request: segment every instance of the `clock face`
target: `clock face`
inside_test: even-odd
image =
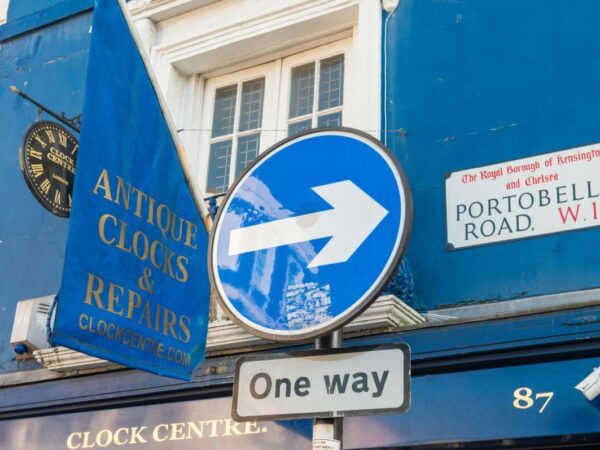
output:
[[[78,141],[61,125],[47,121],[36,123],[29,128],[24,139],[20,155],[20,165],[26,182],[34,196],[44,207],[54,214],[63,217],[68,217],[71,209],[72,192],[78,148]]]

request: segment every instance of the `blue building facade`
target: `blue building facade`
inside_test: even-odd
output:
[[[596,228],[447,252],[446,233],[445,175],[449,173],[597,143],[600,139],[595,123],[600,112],[594,96],[598,84],[592,72],[600,60],[594,46],[593,3],[580,2],[567,6],[562,2],[478,2],[448,3],[405,1],[386,20],[385,51],[387,55],[386,78],[385,130],[405,130],[405,135],[391,131],[384,137],[407,170],[415,196],[415,231],[411,239],[409,258],[414,269],[417,308],[428,310],[462,303],[500,301],[596,288],[600,285],[597,274],[599,234]],[[558,13],[560,21],[552,20]]]
[[[421,320],[395,327],[352,329],[343,345],[348,346],[408,342],[412,353],[411,407],[406,414],[345,418],[344,447],[350,448],[563,448],[577,445],[595,449],[600,441],[600,413],[596,400],[589,401],[574,387],[600,365],[600,228],[593,226],[600,215],[600,170],[595,171],[595,144],[600,141],[600,85],[595,70],[600,64],[599,40],[594,26],[600,7],[595,1],[464,1],[406,0],[379,8],[377,49],[381,63],[375,74],[380,92],[377,130],[363,129],[378,136],[394,153],[407,172],[414,198],[414,226],[404,263],[388,290]],[[4,138],[0,168],[0,204],[5,207],[0,223],[0,343],[0,433],[9,448],[119,448],[130,445],[145,448],[308,448],[312,422],[304,420],[234,424],[229,417],[234,365],[239,353],[273,351],[272,347],[250,343],[240,347],[221,347],[212,353],[191,383],[100,365],[50,371],[51,349],[41,358],[18,361],[9,342],[18,300],[56,294],[60,283],[68,220],[51,214],[31,195],[19,165],[19,151],[26,130],[38,120],[55,120],[9,89],[12,85],[68,119],[82,112],[93,2],[65,0],[30,2],[11,0],[7,24],[0,26],[0,125]],[[190,2],[167,17],[159,10],[158,44],[150,54],[154,64],[169,50],[169,22],[187,14],[213,14],[219,2]],[[348,39],[347,28],[360,35],[353,20],[364,20],[360,9],[356,16],[327,16],[337,40]],[[193,82],[210,91],[213,76],[216,92],[231,81],[217,63]],[[179,61],[173,67],[187,76],[215,56],[207,52],[203,61]],[[356,40],[353,53],[346,53],[347,84],[360,69]],[[293,58],[275,50],[280,72],[297,64]],[[160,74],[169,101],[178,76]],[[337,50],[336,43],[314,31],[317,44]],[[360,112],[345,110],[341,114],[359,128]],[[349,2],[345,15],[368,1]],[[140,26],[148,18],[135,2]],[[267,57],[258,56],[256,66],[267,64]],[[305,52],[308,46],[297,44],[293,52]],[[238,71],[251,69],[226,62]],[[292,348],[310,348],[310,342]]]

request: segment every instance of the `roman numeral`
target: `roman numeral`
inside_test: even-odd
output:
[[[42,164],[32,164],[31,167],[32,172],[35,178],[37,178],[43,174],[44,173],[44,169]]]
[[[45,130],[47,136],[50,143],[54,144],[55,142],[55,138],[53,132],[50,130]]]
[[[71,152],[72,155],[76,153],[74,152],[77,152],[78,148],[78,145],[75,145],[72,151]]]
[[[67,146],[67,137],[65,134],[61,133],[59,133],[59,142],[62,147],[66,148]]]
[[[47,145],[47,143],[42,140],[37,134],[35,137],[35,139],[44,149]]]
[[[56,190],[55,193],[54,197],[54,201],[56,204],[60,204],[61,202],[61,195],[60,190]]]
[[[40,185],[40,189],[46,194],[48,194],[51,185],[48,179],[45,179]]]
[[[72,205],[72,199],[71,194],[68,194],[68,199],[69,207],[73,206]]]
[[[29,151],[29,155],[39,160],[42,160],[42,152],[41,152],[34,150],[30,147],[28,149]]]

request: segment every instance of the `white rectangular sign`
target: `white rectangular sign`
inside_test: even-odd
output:
[[[410,364],[409,347],[405,344],[338,350],[325,350],[279,355],[240,358],[236,365],[232,414],[236,421],[263,419],[313,417],[337,417],[362,414],[397,413],[407,410],[410,402],[409,389],[409,370]]]
[[[600,226],[600,143],[586,146],[450,173],[446,180],[446,201],[447,247],[451,250],[586,228]]]

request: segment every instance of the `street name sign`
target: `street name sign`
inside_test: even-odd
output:
[[[600,178],[600,144],[596,143],[510,161],[448,173],[445,181],[446,203],[447,249],[454,250],[521,239],[554,234],[600,226]]]
[[[305,340],[325,334],[351,320],[372,302],[394,274],[401,260],[412,225],[412,198],[406,177],[396,159],[379,141],[362,132],[346,128],[328,128],[312,130],[281,141],[263,154],[238,178],[223,201],[216,218],[210,241],[209,256],[210,275],[224,306],[236,322],[252,333],[268,339],[283,341]]]
[[[359,347],[351,349],[310,351],[275,355],[242,357],[236,362],[232,415],[236,421],[312,417],[339,417],[370,414],[399,413],[406,411],[410,403],[410,350],[406,344],[394,344],[374,347]]]

